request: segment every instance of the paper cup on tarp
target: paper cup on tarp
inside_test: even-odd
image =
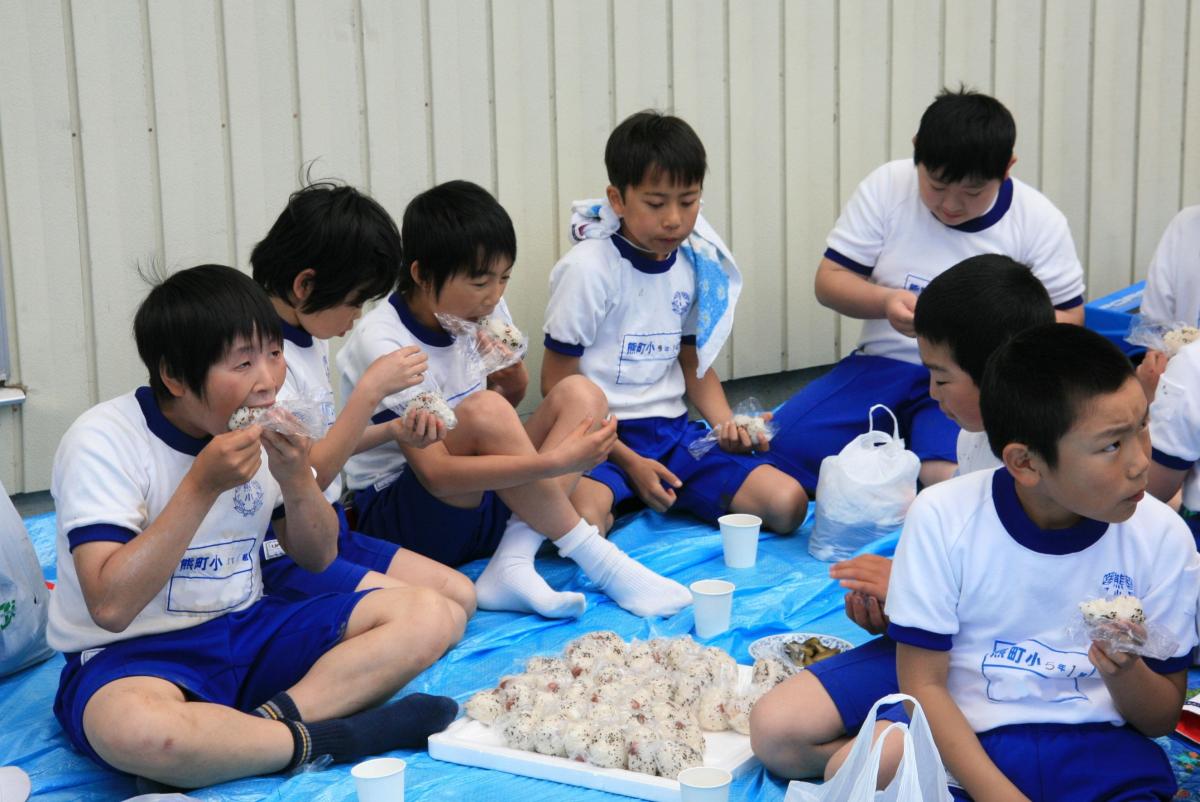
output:
[[[402,759],[386,757],[363,761],[352,768],[351,774],[354,778],[359,802],[403,802],[404,794],[406,762]]]
[[[695,581],[690,585],[693,601],[695,632],[702,639],[711,638],[729,629],[731,618],[734,584],[725,580],[713,579]]]
[[[733,774],[724,769],[702,766],[685,769],[678,776],[681,802],[728,802],[730,794],[730,786]]]
[[[761,518],[752,514],[735,513],[722,516],[718,519],[721,535],[725,565],[730,568],[752,568],[756,562],[758,543],[762,522]]]

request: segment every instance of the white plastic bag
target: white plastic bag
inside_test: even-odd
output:
[[[46,641],[49,594],[40,565],[23,523],[8,497],[4,487],[0,484],[0,676],[10,674],[49,657],[54,653]]]
[[[868,413],[869,430],[846,445],[838,454],[827,457],[822,461],[817,486],[814,528],[809,544],[809,553],[820,560],[833,561],[847,559],[864,546],[900,526],[916,493],[916,483],[920,468],[920,459],[913,452],[906,450],[895,415],[885,405],[875,404]],[[883,408],[892,418],[894,427],[892,435],[873,428],[873,412]]]
[[[912,696],[898,693],[883,697],[873,705],[859,732],[868,736],[856,738],[846,761],[831,780],[823,784],[795,781],[789,784],[784,802],[948,802],[953,798],[948,789],[947,776],[923,710]],[[892,782],[882,791],[876,791],[878,770],[884,742],[888,738],[902,733],[904,743],[903,755]],[[880,707],[903,701],[913,702],[911,724],[892,723],[872,745],[869,735],[875,730],[877,712]]]

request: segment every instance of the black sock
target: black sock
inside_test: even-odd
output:
[[[331,755],[335,763],[351,762],[369,755],[381,754],[398,748],[424,748],[429,735],[445,729],[457,715],[458,705],[452,698],[414,693],[386,706],[372,709],[344,718],[306,724],[293,721],[284,721],[292,731],[295,751],[289,769],[310,761],[324,754]]]
[[[302,719],[297,707],[286,691],[282,691],[255,709],[253,714],[272,720],[288,720],[300,722]]]

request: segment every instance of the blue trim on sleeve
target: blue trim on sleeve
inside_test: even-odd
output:
[[[894,623],[890,623],[887,630],[887,635],[897,642],[935,651],[950,651],[952,647],[952,636],[944,634],[930,632],[919,628],[901,626]]]
[[[1190,653],[1182,656],[1161,660],[1150,658],[1143,658],[1148,668],[1158,674],[1167,674],[1189,669],[1192,662],[1192,657]]]
[[[371,422],[374,424],[380,424],[389,422],[398,418],[400,414],[390,409],[385,409],[371,416]]]
[[[1075,308],[1083,304],[1084,302],[1083,296],[1079,295],[1053,307],[1057,310],[1064,311]]]
[[[77,546],[90,542],[115,542],[124,544],[130,542],[138,533],[128,528],[112,524],[100,523],[76,528],[67,533],[69,544],[69,550],[73,552]]]
[[[580,357],[584,352],[584,346],[580,345],[562,342],[555,339],[546,333],[544,340],[544,347],[549,350],[571,357]]]
[[[282,519],[286,517],[286,513],[284,505],[281,504],[273,509],[271,516],[271,520],[274,521]]]
[[[873,273],[873,268],[860,264],[838,252],[832,248],[827,248],[824,253],[824,257],[837,264],[861,275],[869,277]]]
[[[1164,467],[1175,470],[1189,470],[1195,465],[1195,460],[1187,460],[1171,455],[1152,447],[1152,461]]]
[[[697,340],[697,335],[683,335],[681,338],[681,345],[696,346]]]

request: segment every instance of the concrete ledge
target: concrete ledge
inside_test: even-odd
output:
[[[22,405],[26,398],[24,391],[17,388],[0,386],[0,408],[5,407]]]

